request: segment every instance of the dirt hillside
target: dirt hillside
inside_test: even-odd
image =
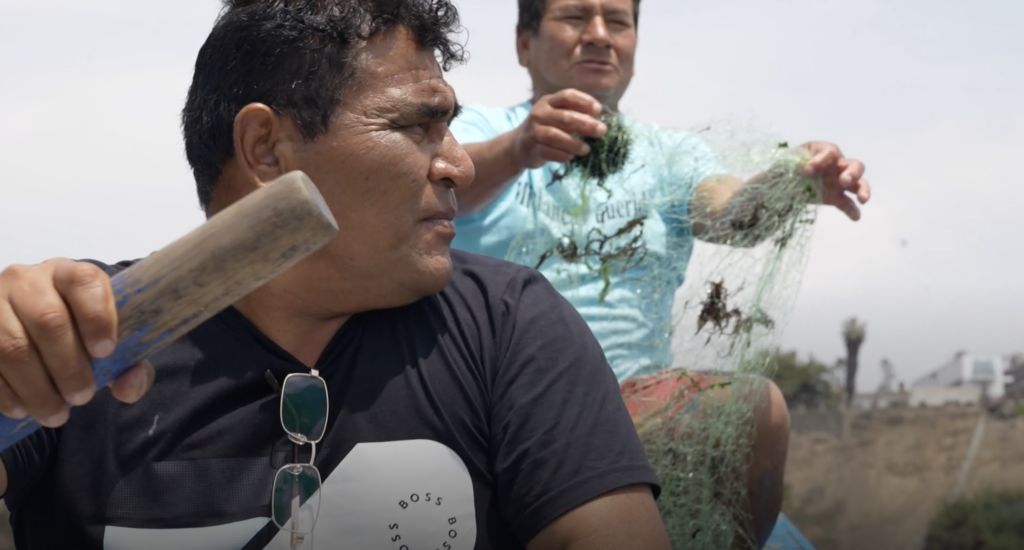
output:
[[[808,422],[802,416],[822,413],[795,413],[787,470],[785,511],[818,550],[918,550],[930,519],[959,485],[965,495],[983,488],[1024,489],[1024,419],[1000,420],[986,416],[969,469],[962,473],[982,412],[976,407],[956,407],[943,409],[906,409],[840,414],[832,422],[816,418]]]

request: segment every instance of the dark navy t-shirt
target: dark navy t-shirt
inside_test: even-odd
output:
[[[404,307],[355,315],[337,332],[316,364],[330,391],[328,431],[317,449],[316,464],[324,478],[315,535],[301,548],[372,550],[480,550],[521,548],[547,525],[567,511],[611,490],[634,484],[658,486],[599,345],[579,315],[536,271],[505,262],[452,250],[454,278],[443,292]],[[280,382],[288,373],[309,371],[231,307],[151,358],[158,374],[153,390],[136,405],[120,404],[104,390],[87,406],[76,408],[64,428],[41,430],[1,454],[10,480],[6,497],[18,549],[242,549],[287,548],[289,539],[269,521],[271,488],[276,470],[292,459],[293,449],[279,421],[279,401],[267,372]],[[105,267],[111,273],[130,264]]]

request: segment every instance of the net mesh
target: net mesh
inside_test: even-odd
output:
[[[677,400],[655,403],[635,421],[650,460],[664,487],[658,504],[674,548],[716,549],[752,547],[746,505],[746,471],[752,455],[754,405],[762,388],[757,377],[770,377],[772,366],[765,351],[776,348],[794,301],[806,259],[815,210],[807,205],[818,200],[819,181],[804,175],[801,167],[810,157],[804,149],[787,146],[764,128],[724,121],[684,134],[632,123],[608,112],[603,117],[610,130],[604,139],[591,141],[593,152],[552,172],[548,190],[567,206],[556,229],[534,225],[523,229],[506,259],[540,268],[563,294],[570,295],[589,285],[598,299],[584,304],[595,315],[603,311],[612,317],[625,310],[643,315],[643,321],[623,326],[643,328],[616,344],[632,360],[665,353],[675,368],[669,376],[693,377],[695,373],[714,374],[681,386]],[[701,205],[690,174],[729,174],[749,183],[734,195],[728,210],[704,223],[701,240],[719,244],[694,243],[687,229],[696,220],[687,204]],[[631,182],[652,171],[679,185],[635,185]],[[646,373],[667,366],[661,358],[645,362]],[[712,176],[710,185],[731,186],[738,181]],[[621,205],[614,216],[608,215],[611,204]],[[641,389],[624,387],[624,394]]]

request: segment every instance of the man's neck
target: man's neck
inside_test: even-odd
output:
[[[353,315],[328,311],[324,306],[286,289],[276,288],[271,284],[252,293],[235,304],[235,308],[251,322],[267,337],[309,368],[314,368],[318,360],[331,340],[338,331]]]

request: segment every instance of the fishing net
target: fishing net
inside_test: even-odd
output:
[[[594,329],[618,374],[659,375],[627,381],[622,388],[651,462],[664,488],[658,503],[674,548],[714,549],[755,547],[750,539],[746,471],[752,455],[754,405],[763,389],[757,378],[771,376],[770,352],[776,347],[794,301],[805,262],[815,210],[807,205],[819,199],[819,183],[801,172],[810,154],[783,142],[758,125],[721,122],[690,132],[674,132],[605,113],[609,131],[603,140],[591,140],[592,154],[551,169],[545,191],[558,208],[538,203],[536,214],[511,247],[508,260],[538,268],[581,312]],[[720,214],[704,220],[700,239],[719,244],[694,243],[691,231],[704,196],[694,192],[698,181],[708,180],[724,189],[739,183],[724,173],[748,182]]]

